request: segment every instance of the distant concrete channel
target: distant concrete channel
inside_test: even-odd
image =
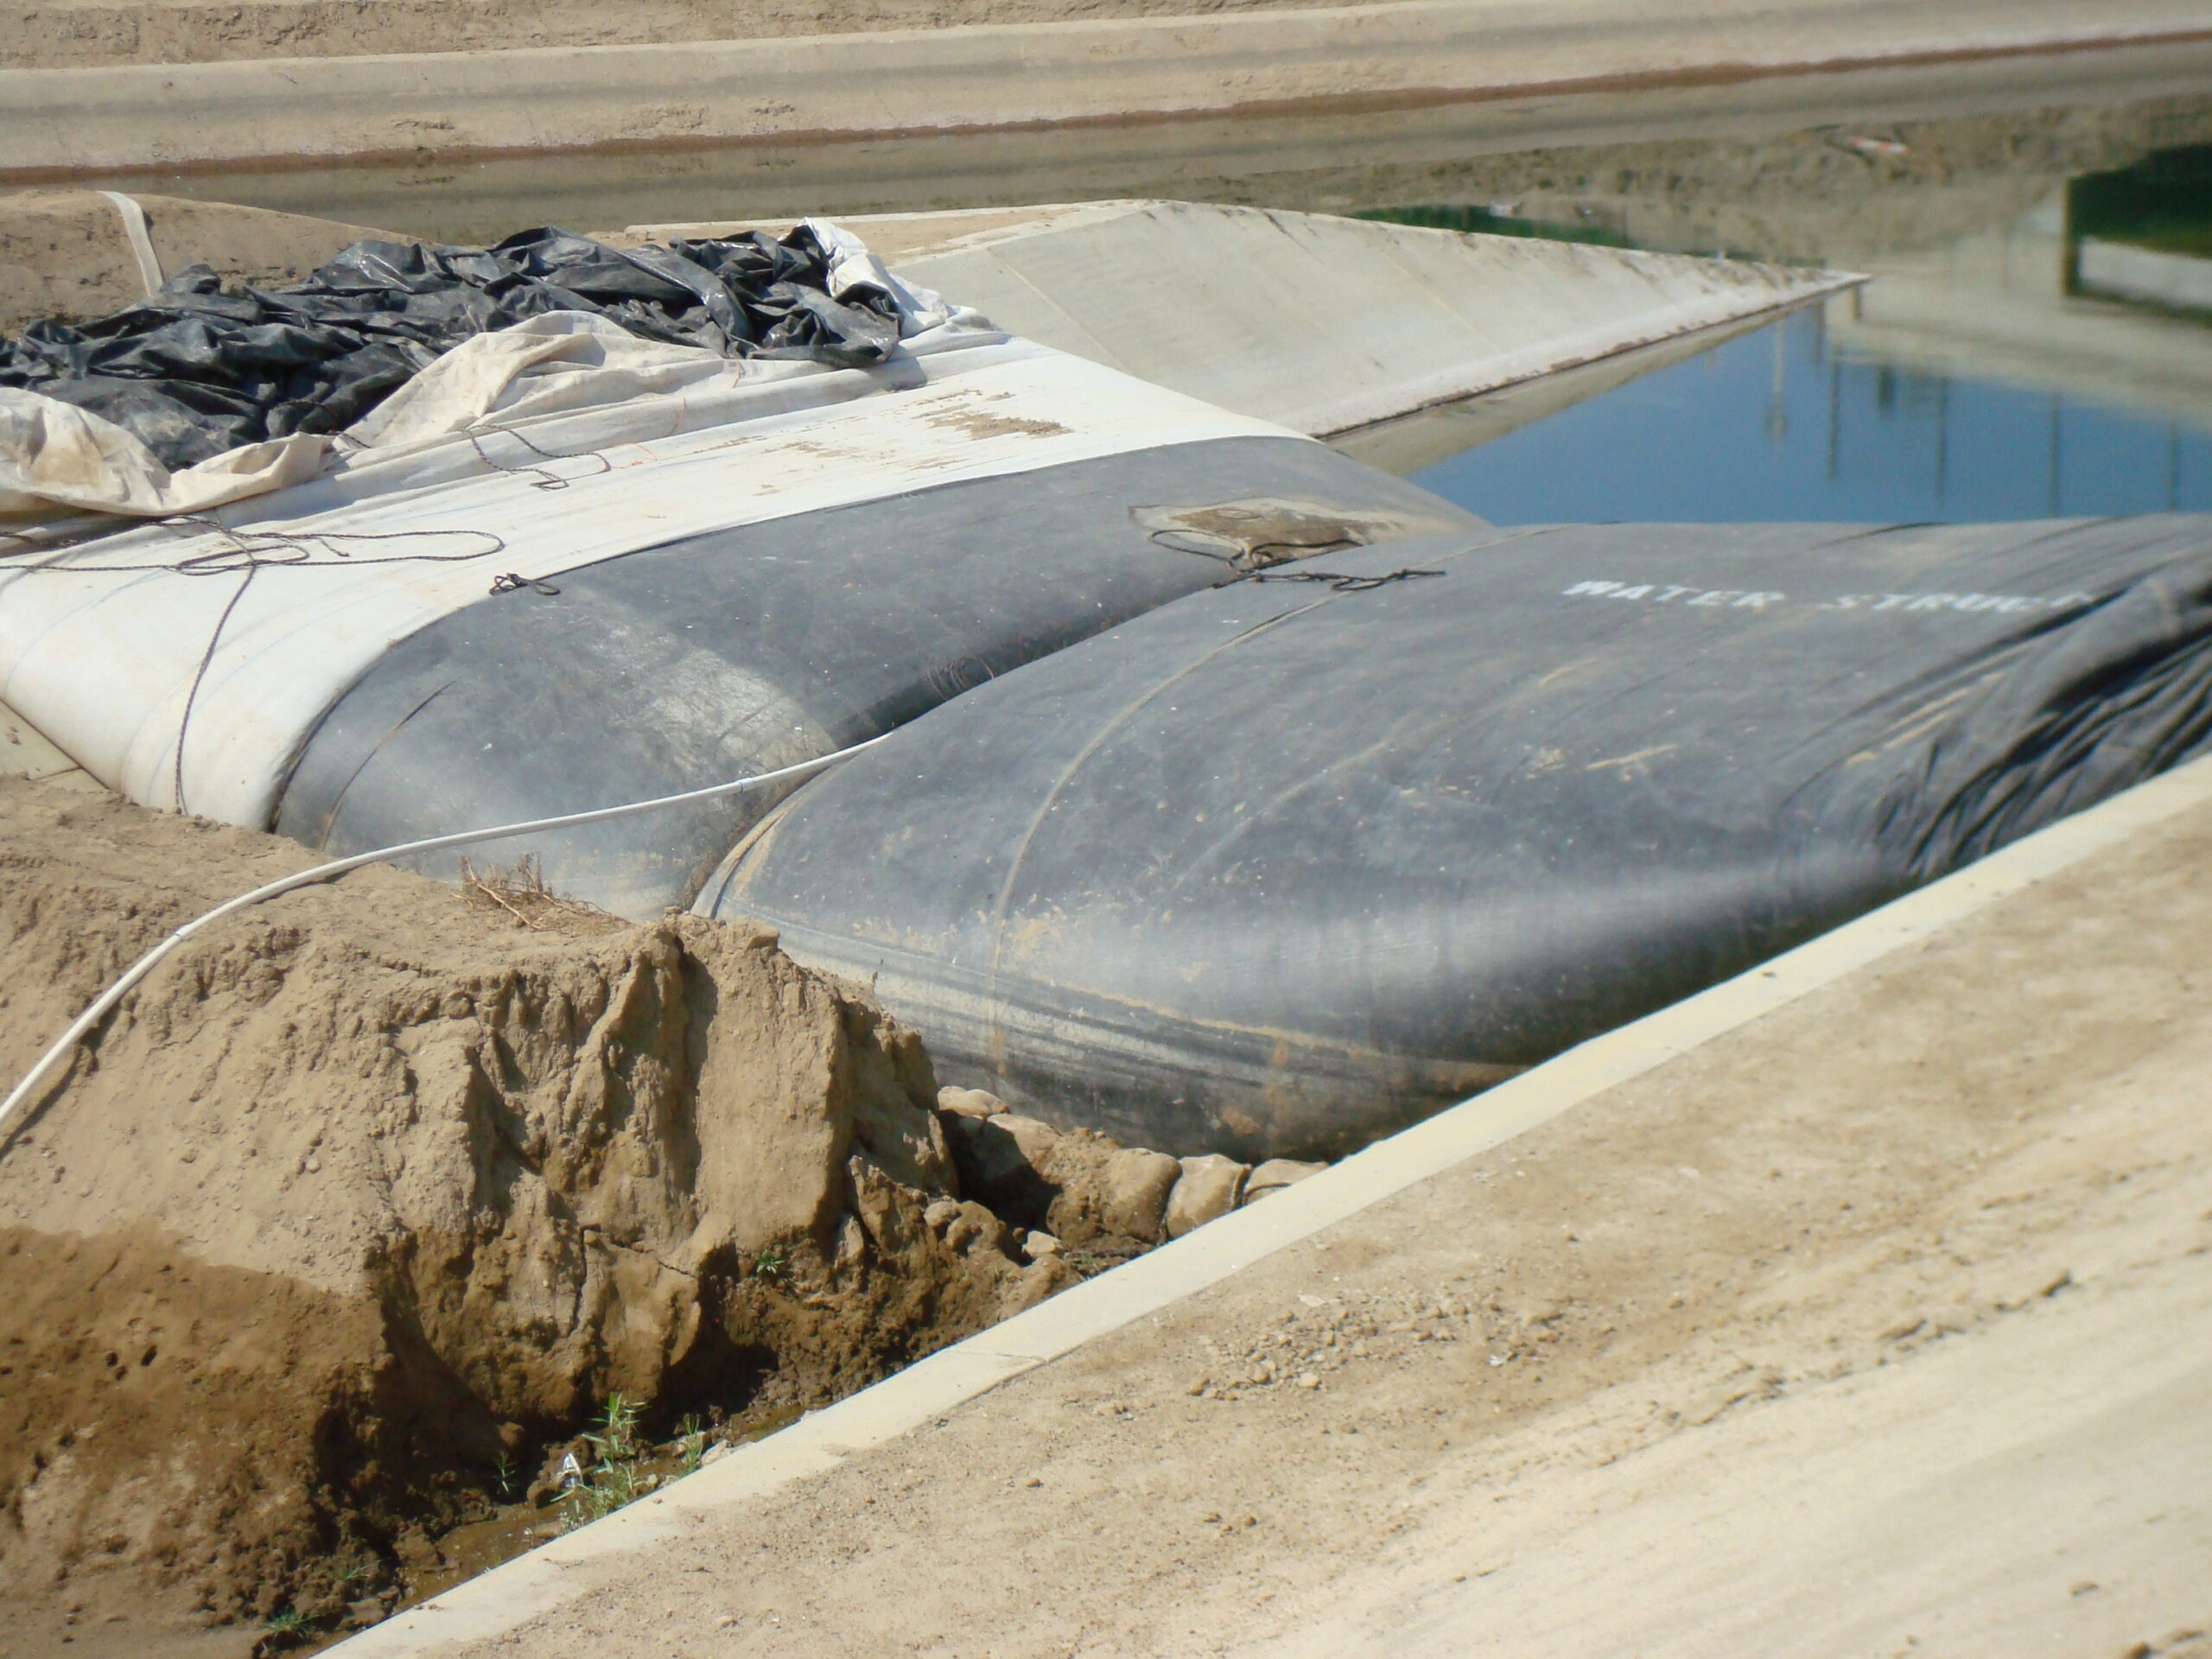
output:
[[[1053,131],[662,149],[639,153],[133,173],[86,182],[334,217],[439,240],[483,241],[540,222],[588,230],[747,215],[891,213],[1156,194],[1869,270],[1880,280],[1750,340],[1676,341],[1338,439],[1362,459],[1407,474],[1491,518],[1959,518],[2163,510],[2212,505],[2212,329],[2182,306],[2083,288],[2076,213],[2086,181],[2161,171],[2169,178],[2144,236],[2170,240],[2212,209],[2186,158],[2212,139],[2212,44],[2141,48],[1650,91],[1546,97],[1329,118],[1223,118]],[[1701,435],[1700,465],[1552,466],[1551,451],[1629,456],[1688,412]]]

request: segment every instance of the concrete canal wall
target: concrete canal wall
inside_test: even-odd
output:
[[[1317,435],[1332,433],[1808,301],[1856,280],[1834,272],[1416,228],[1316,215],[1154,200],[986,212],[858,216],[844,220],[904,275],[979,309],[1014,333],[1231,410]],[[264,283],[297,279],[353,239],[383,233],[358,225],[153,194],[54,190],[23,194],[0,203],[0,332],[11,332],[43,315],[99,315],[139,298],[149,278],[203,261],[226,276]],[[740,229],[745,221],[632,226],[610,237],[630,244]]]
[[[1737,81],[1771,75],[2205,38],[2212,22],[2192,0],[1983,0],[1939,8],[1894,0],[1635,3],[1635,0],[1402,0],[1402,3],[916,29],[720,41],[671,40],[384,55],[269,58],[176,65],[137,63],[0,69],[0,177],[25,181],[99,171],[373,156],[452,156],[1054,125],[1235,111],[1373,108],[1569,92]],[[517,41],[536,39],[518,18]]]

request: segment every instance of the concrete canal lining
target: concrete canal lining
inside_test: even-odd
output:
[[[1217,404],[1315,434],[1331,434],[1815,298],[1860,280],[1849,275],[1516,238],[1469,235],[1319,215],[1160,202],[1131,204],[1117,216],[907,259],[901,270],[988,314],[1003,327]]]
[[[1851,274],[1392,225],[1324,215],[1174,201],[1130,200],[988,212],[855,216],[842,219],[906,276],[982,311],[1008,331],[1221,406],[1314,435],[1332,434],[1816,299],[1864,280]],[[748,221],[630,226],[626,242],[731,232]]]
[[[1780,74],[1962,61],[1987,56],[2201,39],[2211,32],[2190,0],[1985,0],[1938,8],[1898,0],[1825,0],[1656,6],[1628,0],[1583,0],[1570,7],[1520,0],[1401,0],[1396,3],[1193,16],[1108,18],[756,40],[0,71],[0,177],[24,182],[115,169],[675,145],[1114,122],[1227,111],[1345,111],[1560,92],[1720,84]]]

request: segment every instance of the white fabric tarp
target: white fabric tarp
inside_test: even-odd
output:
[[[37,518],[60,507],[145,518],[194,513],[303,481],[317,474],[329,447],[328,438],[302,435],[241,447],[174,474],[132,433],[93,412],[44,395],[0,387],[0,515]]]
[[[442,391],[396,411],[385,444],[363,450],[304,484],[216,510],[203,523],[148,524],[73,547],[0,559],[0,700],[16,709],[102,782],[145,804],[265,828],[289,765],[324,712],[393,641],[486,596],[495,577],[531,581],[686,537],[959,481],[1211,438],[1295,435],[1046,348],[963,325],[957,317],[907,342],[912,352],[865,371],[786,362],[647,363],[582,322],[524,332],[451,365]],[[618,402],[588,402],[594,377],[630,388]],[[639,376],[668,376],[664,389],[635,396]]]
[[[371,448],[406,446],[467,431],[495,414],[510,422],[650,396],[664,396],[721,380],[735,381],[738,365],[717,353],[644,340],[603,317],[566,311],[535,317],[495,333],[479,335],[450,350],[346,431],[347,439]],[[788,365],[810,371],[818,365],[804,363]]]

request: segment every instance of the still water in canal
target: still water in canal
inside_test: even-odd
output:
[[[1414,471],[1414,480],[1502,524],[1605,521],[1955,522],[2212,510],[2212,424],[2143,413],[2031,386],[1933,374],[1840,355],[1819,310],[1801,313]]]
[[[1870,273],[1863,287],[1818,307],[1716,342],[1688,341],[1542,387],[1514,388],[1344,442],[1497,522],[1634,521],[1966,522],[2212,509],[2212,145],[2109,146],[2100,158],[2118,165],[1985,181],[1962,190],[1952,168],[1941,187],[1913,175],[1916,156],[1961,138],[1961,124],[1808,134],[1834,151],[1872,150],[1876,160],[1860,190],[1833,193],[1834,218],[1738,222],[1738,237],[1818,238],[1843,244],[1829,262]],[[1602,208],[1552,199],[1560,229],[1591,239],[1632,245],[1639,223],[1659,240],[1684,241],[1682,222],[1629,200]],[[1523,203],[1387,210],[1387,217],[1541,232]],[[1947,201],[1952,220],[1896,211],[1916,199]]]

